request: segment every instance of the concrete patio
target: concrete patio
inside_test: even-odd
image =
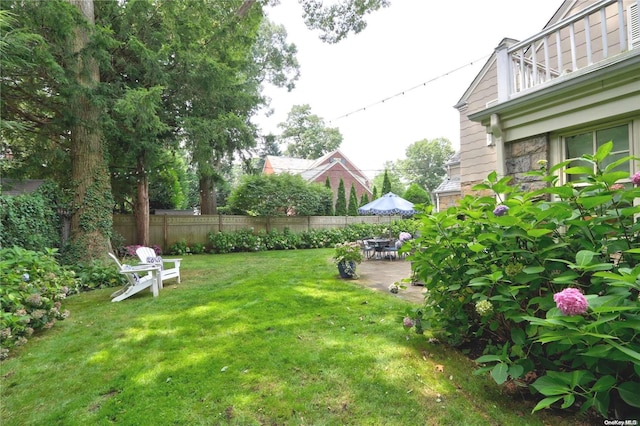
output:
[[[405,259],[387,260],[371,260],[363,260],[356,268],[359,277],[355,282],[376,291],[380,291],[388,294],[391,296],[397,297],[419,304],[423,302],[423,286],[412,286],[410,282],[402,282],[403,279],[409,279],[411,276],[411,263]],[[407,289],[400,289],[398,293],[394,294],[389,291],[389,286],[396,282],[405,285]]]

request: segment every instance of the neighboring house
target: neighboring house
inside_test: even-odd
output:
[[[350,195],[351,186],[353,183],[359,202],[363,194],[367,194],[371,201],[372,194],[370,187],[370,182],[365,174],[339,150],[335,150],[316,160],[310,160],[287,157],[271,156],[267,156],[263,168],[263,174],[284,173],[297,174],[309,182],[314,182],[325,184],[327,177],[329,177],[331,188],[334,194],[334,204],[337,196],[340,179],[343,180],[347,202]]]
[[[450,207],[455,206],[457,201],[461,198],[460,173],[460,152],[456,152],[448,161],[445,165],[447,169],[447,175],[440,185],[434,190],[436,211],[443,211]]]
[[[472,186],[482,181],[492,170],[503,176],[509,175],[525,190],[538,188],[543,184],[523,174],[528,171],[539,168],[541,159],[553,164],[588,153],[594,153],[600,145],[610,140],[614,141],[613,157],[609,161],[628,155],[640,156],[640,0],[565,0],[541,32],[521,42],[505,38],[466,91],[456,106],[460,113],[460,195],[470,194]],[[630,173],[640,169],[640,161],[629,166]],[[564,182],[572,177],[560,173],[560,181]],[[520,19],[526,19],[525,12]]]
[[[23,180],[3,178],[0,178],[0,195],[13,196],[17,196],[32,193],[38,189],[44,184],[44,180],[31,179]]]

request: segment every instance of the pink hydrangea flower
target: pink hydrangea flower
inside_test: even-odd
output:
[[[617,183],[619,184],[615,184],[610,187],[611,190],[620,190],[624,189],[624,186],[625,185]]]
[[[403,323],[404,327],[409,328],[413,327],[415,324],[413,320],[409,317],[405,317],[403,320]]]
[[[565,315],[581,315],[587,312],[588,302],[580,290],[575,288],[567,288],[558,293],[554,294],[554,300],[557,306],[562,312]]]
[[[631,179],[634,184],[638,186],[640,186],[640,170],[633,175]]]

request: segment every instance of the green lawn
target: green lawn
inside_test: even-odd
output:
[[[0,425],[94,425],[101,424],[146,425],[210,425],[221,424],[254,425],[512,425],[575,424],[575,419],[555,416],[548,412],[531,414],[531,403],[503,395],[498,387],[487,377],[471,376],[475,364],[454,350],[428,341],[426,337],[404,332],[398,319],[408,302],[340,279],[331,260],[332,249],[221,255],[185,256],[182,266],[182,285],[169,280],[157,299],[146,291],[122,302],[110,303],[111,288],[70,297],[64,305],[72,315],[44,334],[34,338],[1,365]]]

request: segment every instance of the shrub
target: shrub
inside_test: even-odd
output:
[[[74,272],[59,265],[53,256],[57,253],[55,249],[48,249],[43,252],[37,252],[17,247],[0,250],[0,314],[0,359],[7,358],[10,348],[24,344],[31,335],[40,330],[51,328],[57,320],[62,320],[68,316],[69,312],[62,309],[62,301],[68,294],[78,291]]]
[[[60,248],[61,244],[60,234],[61,222],[55,208],[55,185],[47,184],[34,193],[17,196],[0,196],[0,243],[0,247],[10,247],[17,246],[32,250],[38,250],[44,247],[53,247]]]
[[[419,222],[415,220],[399,220],[386,225],[352,224],[345,228],[335,229],[316,229],[305,231],[301,233],[294,233],[287,229],[282,232],[273,230],[267,233],[262,232],[255,234],[252,229],[247,229],[230,232],[209,232],[209,239],[214,253],[225,253],[247,251],[278,250],[314,248],[328,248],[347,241],[353,241],[378,235],[388,235],[396,237],[402,232],[415,233]]]
[[[607,142],[593,155],[584,155],[580,162],[587,167],[571,167],[571,160],[554,166],[547,174],[543,164],[541,170],[530,173],[552,185],[540,190],[526,193],[509,184],[509,178],[498,179],[496,173],[490,174],[485,182],[473,188],[494,195],[466,197],[456,207],[422,217],[421,236],[412,242],[416,252],[411,258],[418,274],[426,284],[425,306],[421,310],[421,324],[437,337],[461,348],[484,345],[484,355],[476,360],[482,367],[477,372],[488,372],[499,385],[509,380],[530,385],[532,390],[544,396],[533,411],[557,404],[564,408],[579,406],[582,413],[591,408],[604,416],[637,410],[640,391],[640,299],[640,221],[636,221],[640,207],[632,205],[640,196],[640,188],[627,181],[630,173],[618,170],[630,157],[611,162],[608,156],[613,144]],[[554,172],[568,166],[565,173],[576,177],[575,181],[559,186]],[[582,294],[588,305],[585,313]]]
[[[103,288],[122,286],[127,283],[126,277],[118,272],[114,262],[107,262],[96,260],[91,262],[78,264],[74,268],[76,276],[78,280],[78,291],[88,291]]]

